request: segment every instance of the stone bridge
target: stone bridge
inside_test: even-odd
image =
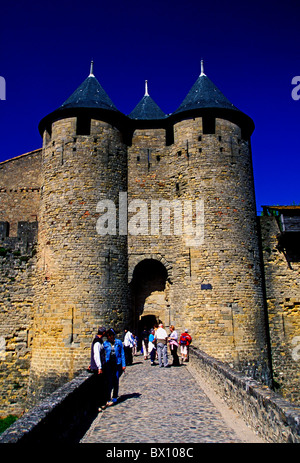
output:
[[[268,388],[191,346],[189,363],[178,367],[164,368],[154,367],[140,355],[134,357],[134,364],[128,367],[120,382],[120,396],[117,404],[98,414],[96,399],[95,377],[86,371],[63,386],[18,420],[0,436],[0,443],[71,443],[132,444],[132,448],[138,449],[138,443],[170,443],[177,452],[180,445],[189,444],[190,449],[198,443],[300,443],[300,407],[285,400]],[[120,451],[121,447],[115,446],[113,451]]]

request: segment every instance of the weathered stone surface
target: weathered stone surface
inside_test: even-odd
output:
[[[272,361],[274,375],[275,385],[283,396],[298,403],[300,402],[300,283],[300,262],[289,262],[283,251],[279,249],[277,237],[280,231],[276,217],[260,217],[266,289]]]
[[[167,326],[174,324],[179,332],[189,328],[195,346],[253,377],[270,384],[271,355],[275,374],[283,394],[299,401],[299,282],[297,265],[292,273],[286,269],[283,255],[276,251],[273,231],[264,229],[263,248],[266,280],[265,284],[255,203],[250,141],[240,126],[225,117],[215,117],[215,133],[204,133],[202,116],[172,119],[165,123],[138,124],[125,117],[117,122],[103,112],[92,117],[87,135],[77,135],[77,115],[58,116],[43,133],[43,148],[0,164],[0,246],[1,322],[0,343],[1,377],[5,385],[0,414],[19,412],[25,408],[25,397],[29,407],[86,368],[89,362],[90,344],[99,325],[113,326],[121,337],[126,324],[138,335],[144,323],[152,325],[160,320]],[[178,218],[173,209],[176,203],[183,211],[186,203],[194,207],[190,217],[181,213],[181,224],[198,224],[205,235],[198,243],[181,233]],[[98,206],[102,200],[115,204],[116,231],[102,236],[96,228],[105,211]],[[154,219],[152,205],[163,200],[169,203],[157,223]],[[119,218],[128,212],[128,230],[123,230]],[[120,204],[120,193],[125,194],[128,211]],[[269,309],[266,315],[265,291]],[[196,200],[201,206],[195,211]],[[34,237],[38,222],[38,235]],[[145,205],[146,213],[140,214]]]

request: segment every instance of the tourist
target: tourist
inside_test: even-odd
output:
[[[134,341],[134,345],[132,351],[132,353],[135,357],[137,354],[138,339],[137,336],[134,334],[132,334]]]
[[[129,330],[128,328],[125,328],[124,347],[125,357],[126,365],[132,365],[133,361],[133,355],[134,339],[133,335]]]
[[[181,349],[181,361],[184,362],[188,362],[189,358],[189,345],[191,344],[192,340],[192,338],[188,332],[187,328],[181,335],[179,341],[179,342]]]
[[[143,353],[145,361],[147,358],[148,360],[148,349],[149,337],[149,333],[145,325],[144,329],[141,334],[142,344]]]
[[[159,367],[169,367],[168,362],[167,343],[168,335],[166,331],[163,327],[163,323],[160,323],[158,328],[156,332],[155,333],[155,337],[158,357]]]
[[[154,329],[151,329],[150,332],[148,340],[148,352],[150,355],[151,365],[153,366],[155,365],[156,351],[155,342],[154,337],[155,333]]]
[[[170,348],[171,354],[173,358],[173,362],[172,365],[174,366],[178,366],[180,365],[178,356],[177,351],[179,345],[178,342],[178,335],[173,324],[172,326],[171,324],[170,329],[171,332],[168,339]]]
[[[123,372],[125,372],[126,366],[124,350],[123,344],[121,340],[115,338],[115,333],[113,329],[109,329],[106,333],[107,339],[108,340],[104,342],[104,346],[106,355],[105,359],[106,361],[104,366],[107,379],[108,383],[108,400],[106,405],[110,406],[117,402],[118,395],[119,389],[119,380]]]
[[[92,342],[91,351],[91,359],[89,367],[89,370],[95,374],[96,378],[96,391],[97,399],[96,399],[99,404],[98,411],[102,411],[105,407],[107,399],[106,395],[107,393],[107,388],[106,379],[103,373],[103,369],[105,362],[104,337],[106,333],[106,329],[103,327],[99,327],[97,334]]]

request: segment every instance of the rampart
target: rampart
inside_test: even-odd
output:
[[[299,368],[300,356],[300,260],[298,255],[293,255],[279,244],[280,230],[278,218],[265,216],[260,218],[261,233],[267,306],[269,323],[269,331],[271,342],[271,354],[272,358],[274,383],[280,393],[286,399],[300,403],[300,372]],[[299,244],[295,244],[292,249],[299,249]],[[299,233],[295,233],[297,239],[299,243]],[[292,242],[292,236],[288,240]]]
[[[0,185],[0,220],[10,223],[8,232],[10,237],[17,237],[18,223],[20,220],[30,222],[38,221],[40,200],[41,180],[41,174],[42,150],[38,149],[33,151],[0,163],[0,172],[1,176]]]
[[[0,436],[0,443],[22,443],[27,444],[45,442],[45,441],[52,442],[76,443],[79,439],[84,429],[89,427],[92,419],[96,416],[95,412],[96,408],[94,399],[95,395],[95,377],[89,373],[84,372],[58,389],[37,405],[33,409],[18,420]]]
[[[230,407],[238,413],[250,427],[265,439],[269,443],[300,443],[300,409],[256,381],[232,369],[222,362],[191,346],[190,355],[190,366],[195,376],[200,375]],[[0,443],[17,443],[62,442],[78,442],[95,416],[95,377],[87,372],[83,373],[57,390],[8,428],[0,437]]]
[[[9,224],[5,222],[0,222],[0,342],[0,380],[1,384],[0,403],[0,415],[5,415],[10,413],[18,415],[24,411],[27,395],[27,391],[31,358],[32,331],[33,317],[33,303],[35,276],[37,230],[38,226],[37,222],[19,222],[17,236],[12,237],[8,236]]]
[[[248,426],[270,443],[300,443],[300,408],[289,402],[267,387],[240,372],[235,371],[230,367],[222,362],[191,346],[190,349],[190,357],[191,367],[194,372],[196,377],[198,375],[205,380],[218,396],[224,400],[226,404],[242,417]]]

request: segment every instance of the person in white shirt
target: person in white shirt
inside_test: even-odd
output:
[[[158,328],[156,331],[155,335],[155,339],[157,343],[157,351],[158,357],[159,367],[169,367],[168,360],[167,345],[168,335],[166,331],[163,327],[163,323],[160,323]]]
[[[132,334],[128,329],[129,328],[125,328],[124,346],[124,350],[125,354],[126,365],[132,365],[133,361],[133,356],[132,352],[134,345],[134,338]]]
[[[106,334],[106,329],[103,327],[99,327],[98,332],[94,339],[92,343],[91,350],[91,361],[89,367],[89,371],[93,372],[96,376],[97,389],[98,395],[97,399],[98,401],[98,410],[99,412],[105,409],[105,405],[107,400],[107,385],[105,376],[103,373],[103,368],[105,365],[105,350],[103,344],[104,340],[103,338]]]

